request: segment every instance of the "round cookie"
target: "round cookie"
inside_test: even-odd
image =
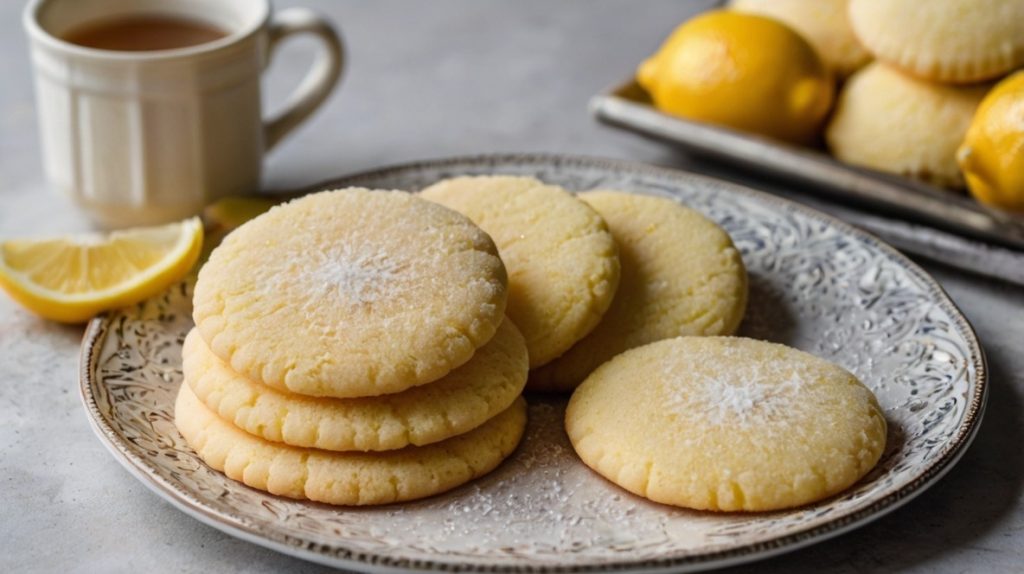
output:
[[[508,408],[522,392],[528,374],[528,358],[524,340],[514,325],[506,318],[492,339],[478,350],[470,361],[435,382],[390,395],[348,399],[308,397],[274,389],[251,381],[233,371],[211,352],[195,329],[186,338],[183,350],[184,379],[199,399],[222,418],[243,430],[265,439],[297,446],[339,451],[379,451],[437,442],[470,431]]]
[[[272,387],[307,395],[346,398],[394,393],[436,380],[469,360],[475,350],[491,338],[503,319],[507,295],[505,269],[490,238],[467,218],[451,210],[403,192],[349,189],[313,194],[271,209],[230,233],[200,271],[195,289],[193,316],[198,329],[212,351],[241,375]]]
[[[619,247],[621,275],[617,296],[598,327],[557,360],[531,374],[527,386],[530,390],[561,391],[573,389],[601,364],[628,349],[662,339],[688,335],[729,335],[736,331],[745,312],[747,297],[747,276],[741,257],[727,233],[705,217],[671,199],[612,191],[592,191],[578,195],[605,219]]]
[[[377,505],[428,497],[454,488],[491,471],[516,448],[526,424],[526,404],[522,398],[487,423],[469,432],[434,444],[378,453],[344,453],[302,448],[274,443],[248,434],[217,417],[195,396],[187,385],[182,385],[175,405],[175,424],[189,445],[207,465],[248,486],[277,495],[339,505]]]
[[[545,184],[533,178],[505,176],[483,176],[479,177],[460,177],[439,182],[423,190],[422,196],[465,214],[492,236],[508,269],[508,315],[524,335],[529,352],[531,369],[546,364],[563,353],[595,327],[612,301],[619,279],[619,265],[616,245],[602,218],[589,207],[560,187]]]
[[[879,460],[886,442],[886,421],[874,395],[850,373],[827,361],[782,345],[733,337],[683,337],[658,342],[623,353],[596,370],[573,394],[566,411],[566,430],[577,453],[587,465],[617,485],[656,502],[702,510],[723,511],[766,511],[800,506],[841,492],[865,475]]]
[[[791,27],[806,38],[814,47],[827,65],[840,77],[846,77],[870,61],[871,55],[860,44],[853,32],[848,19],[848,0],[730,0],[729,7],[737,11],[772,17]]]
[[[849,15],[854,32],[863,45],[878,58],[916,76],[938,82],[969,83],[995,78],[1024,64],[1024,36],[1021,32],[1021,24],[1024,20],[1024,0],[850,0]]]
[[[836,158],[847,163],[919,179],[938,185],[953,188],[963,188],[964,180],[956,161],[956,150],[962,142],[977,107],[988,90],[988,86],[954,86],[931,83],[903,74],[885,64],[874,62],[850,77],[841,92],[836,107],[825,134],[829,149]]]

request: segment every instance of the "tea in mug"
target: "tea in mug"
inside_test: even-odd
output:
[[[81,46],[103,50],[120,51],[149,51],[182,48],[207,43],[227,36],[227,32],[206,22],[167,15],[137,15],[112,18],[84,24],[74,28],[61,36],[64,40]]]

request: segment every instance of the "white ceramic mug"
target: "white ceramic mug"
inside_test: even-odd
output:
[[[290,8],[272,15],[269,0],[32,0],[24,12],[24,24],[30,38],[45,169],[50,182],[81,205],[97,223],[108,228],[159,223],[194,215],[215,198],[258,191],[263,155],[306,118],[326,99],[340,77],[344,54],[339,36],[326,21],[308,9]],[[204,44],[168,50],[123,52],[86,48],[60,39],[72,28],[94,21],[141,14],[181,17],[208,23],[227,32],[226,36]],[[260,77],[276,44],[289,35],[308,33],[319,39],[324,48],[282,112],[268,121],[262,119]]]

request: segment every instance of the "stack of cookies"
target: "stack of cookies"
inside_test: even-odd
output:
[[[184,379],[176,405],[176,424],[187,441],[208,465],[254,488],[289,497],[345,505],[368,505],[415,499],[451,489],[493,469],[516,448],[526,424],[525,402],[519,396],[527,380],[528,357],[525,339],[504,314],[508,296],[506,270],[490,237],[463,215],[403,192],[348,189],[311,195],[276,208],[233,231],[213,253],[199,275],[194,294],[195,327],[184,343]]]

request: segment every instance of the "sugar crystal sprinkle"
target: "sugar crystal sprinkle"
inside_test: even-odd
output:
[[[705,365],[701,373],[695,373],[679,362],[673,362],[665,366],[663,373],[670,407],[682,416],[690,417],[699,416],[715,426],[725,424],[748,426],[763,425],[769,422],[784,420],[786,413],[801,407],[800,395],[810,383],[812,375],[807,368],[780,361],[768,361],[755,365],[738,361],[726,361],[718,368]]]
[[[327,251],[316,252],[305,273],[300,274],[301,287],[320,298],[335,297],[339,300],[352,304],[361,304],[370,303],[393,294],[396,280],[407,265],[374,248],[356,247],[351,243],[343,243]]]

